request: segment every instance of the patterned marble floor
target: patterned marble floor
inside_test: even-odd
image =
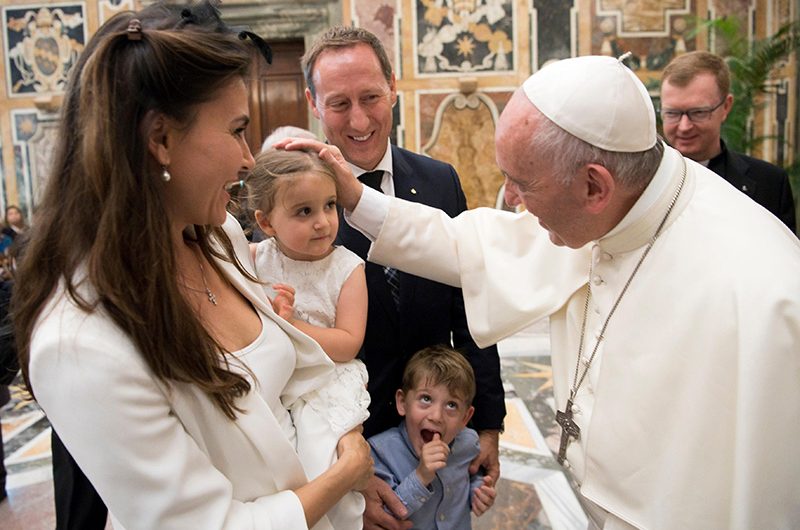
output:
[[[587,520],[565,475],[551,454],[558,447],[558,429],[554,422],[553,399],[547,321],[537,324],[502,342],[499,346],[508,413],[505,422],[506,430],[501,437],[501,479],[498,484],[498,499],[494,507],[480,518],[473,518],[473,529],[478,530],[584,530],[587,526]],[[8,499],[0,504],[0,526],[5,530],[41,530],[54,528],[50,447],[50,427],[42,412],[32,403],[24,401],[21,389],[15,385],[12,389],[12,401],[0,413],[5,444],[6,464],[9,474],[7,485]]]

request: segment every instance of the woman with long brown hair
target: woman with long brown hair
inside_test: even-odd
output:
[[[324,514],[346,493],[363,485],[372,472],[369,450],[359,432],[350,432],[340,439],[338,463],[309,483],[294,448],[295,427],[287,409],[299,396],[318,387],[330,374],[332,365],[316,343],[275,315],[253,275],[247,244],[240,227],[226,211],[230,186],[242,179],[254,163],[243,134],[249,119],[245,78],[252,55],[251,43],[225,27],[213,6],[179,7],[156,4],[137,13],[118,14],[97,31],[74,69],[65,98],[59,142],[46,191],[32,224],[30,242],[20,267],[13,308],[21,365],[27,384],[65,444],[109,508],[116,525],[133,528],[331,528]]]

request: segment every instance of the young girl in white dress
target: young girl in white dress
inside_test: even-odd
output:
[[[270,149],[260,154],[247,181],[247,203],[257,224],[269,238],[251,246],[258,279],[262,282],[276,312],[299,329],[316,340],[335,364],[333,375],[328,384],[300,399],[290,410],[297,428],[298,453],[311,480],[335,463],[337,442],[341,436],[363,422],[368,416],[367,372],[363,363],[355,358],[363,342],[367,315],[367,291],[363,260],[346,248],[334,246],[338,225],[335,178],[328,166],[313,152]],[[361,529],[364,500],[360,493],[350,492],[327,515],[336,530]]]

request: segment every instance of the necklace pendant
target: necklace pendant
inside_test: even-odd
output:
[[[207,286],[205,289],[209,302],[211,303],[215,306],[217,305],[217,301],[215,296]]]
[[[572,412],[573,403],[572,399],[568,399],[566,406],[564,411],[557,411],[556,416],[557,423],[561,426],[562,430],[558,455],[557,459],[559,464],[563,464],[566,459],[566,450],[572,438],[579,439],[580,435],[580,428],[573,422],[573,410]]]

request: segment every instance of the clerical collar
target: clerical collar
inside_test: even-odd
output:
[[[650,183],[635,204],[618,225],[597,242],[610,253],[626,252],[646,244],[660,222],[672,196],[672,191],[677,188],[683,168],[682,155],[672,148],[665,146],[664,155],[657,171]],[[668,224],[675,219],[682,206],[678,205]],[[684,196],[691,196],[691,191],[687,191]],[[690,166],[693,162],[686,160]]]
[[[614,236],[623,231],[634,223],[644,215],[644,213],[651,209],[656,202],[663,194],[669,185],[676,166],[677,160],[669,156],[667,147],[665,144],[665,151],[661,163],[651,181],[634,205],[620,222],[609,232],[602,239]]]
[[[721,149],[719,153],[703,164],[705,166],[718,174],[723,175],[727,174],[726,166],[727,156],[727,147],[724,141],[720,139],[720,147]]]
[[[391,146],[390,142],[387,139],[387,148],[383,157],[374,169],[366,170],[349,162],[350,169],[357,178],[362,174],[371,171],[382,170],[391,177],[392,175],[392,164],[393,162]]]

